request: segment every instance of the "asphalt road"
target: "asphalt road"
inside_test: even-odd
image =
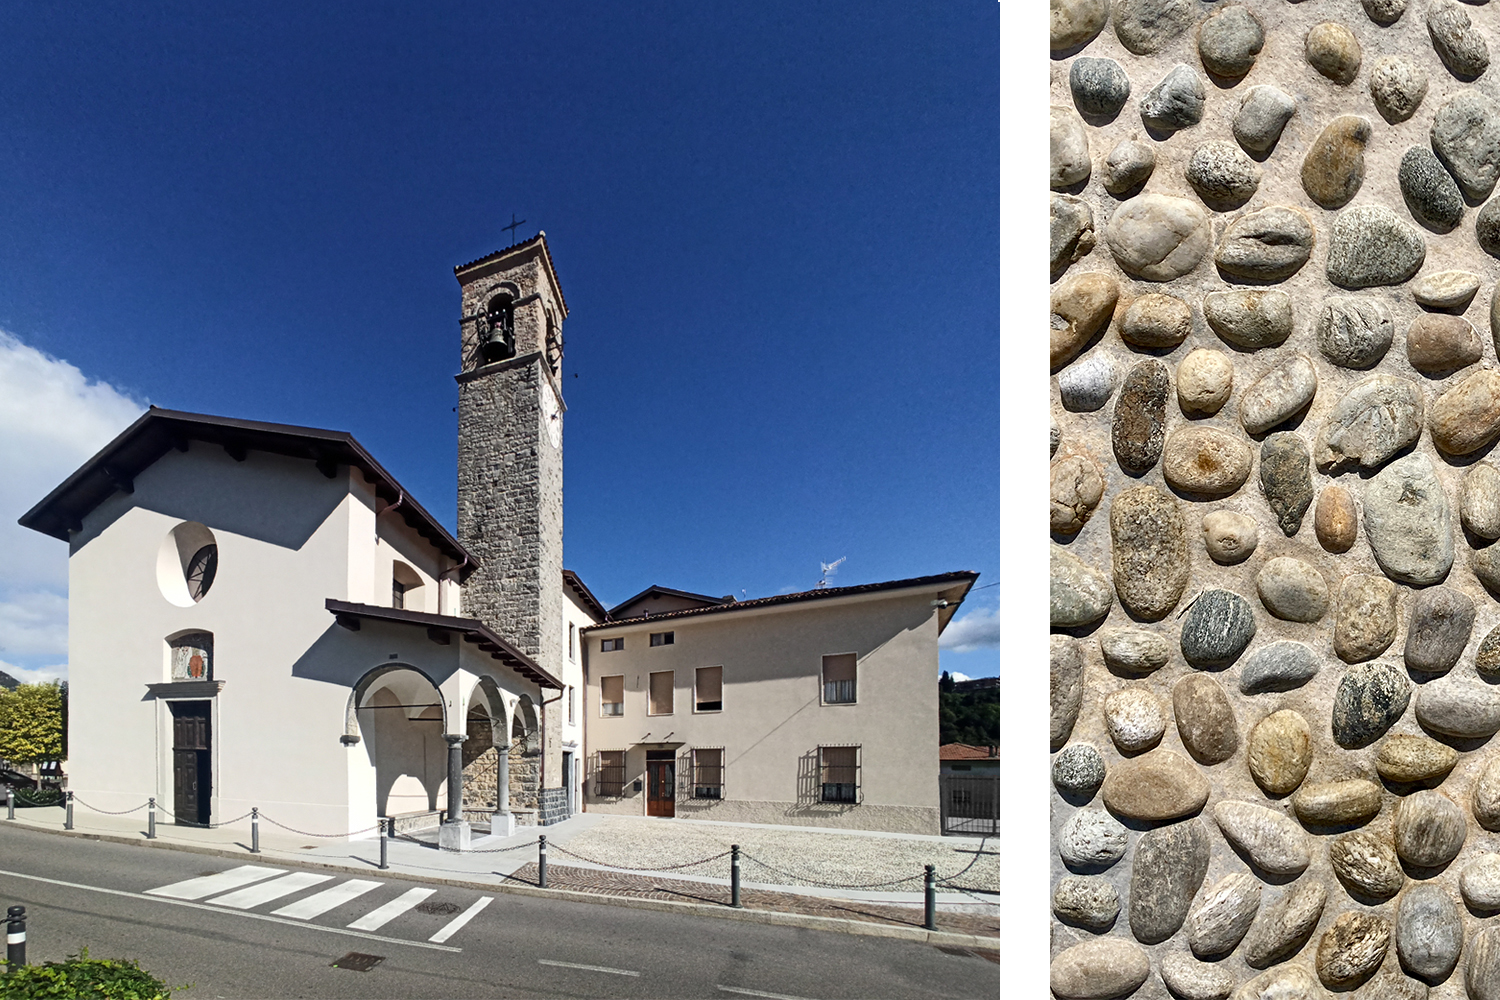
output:
[[[0,821],[0,907],[21,904],[27,908],[29,961],[57,960],[86,946],[94,957],[130,957],[173,986],[193,985],[175,996],[190,998],[582,997],[834,1000],[877,998],[993,998],[999,995],[999,966],[973,953],[912,942],[435,885],[370,875],[352,875],[255,859],[235,859],[93,841],[17,828]],[[366,972],[330,964],[351,952],[382,958]]]

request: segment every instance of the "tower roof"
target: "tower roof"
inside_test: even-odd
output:
[[[527,253],[539,252],[565,318],[569,312],[546,241],[544,230],[535,236],[470,262],[456,266],[453,271],[462,286],[482,275],[473,272],[483,269],[485,273],[500,269],[512,257],[519,257]]]

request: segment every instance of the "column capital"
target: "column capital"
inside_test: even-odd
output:
[[[460,734],[443,734],[443,738],[451,747],[460,745],[466,741],[467,737]]]

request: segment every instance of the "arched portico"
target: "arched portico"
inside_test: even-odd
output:
[[[448,729],[448,715],[438,686],[422,669],[406,663],[391,662],[375,667],[362,676],[352,689],[346,712],[346,732],[341,741],[347,744],[363,743],[368,760],[375,772],[375,811],[380,816],[435,811],[447,777],[445,733]]]

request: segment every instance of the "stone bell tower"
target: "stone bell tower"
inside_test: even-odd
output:
[[[478,619],[557,676],[561,676],[566,644],[563,580],[562,421],[565,408],[561,393],[562,323],[568,313],[543,233],[454,270],[461,289],[461,371],[455,378],[459,385],[457,523],[459,539],[482,563],[464,584],[463,615]],[[561,785],[561,702],[548,705],[540,807],[543,821],[566,800]],[[558,696],[544,688],[543,698]]]

